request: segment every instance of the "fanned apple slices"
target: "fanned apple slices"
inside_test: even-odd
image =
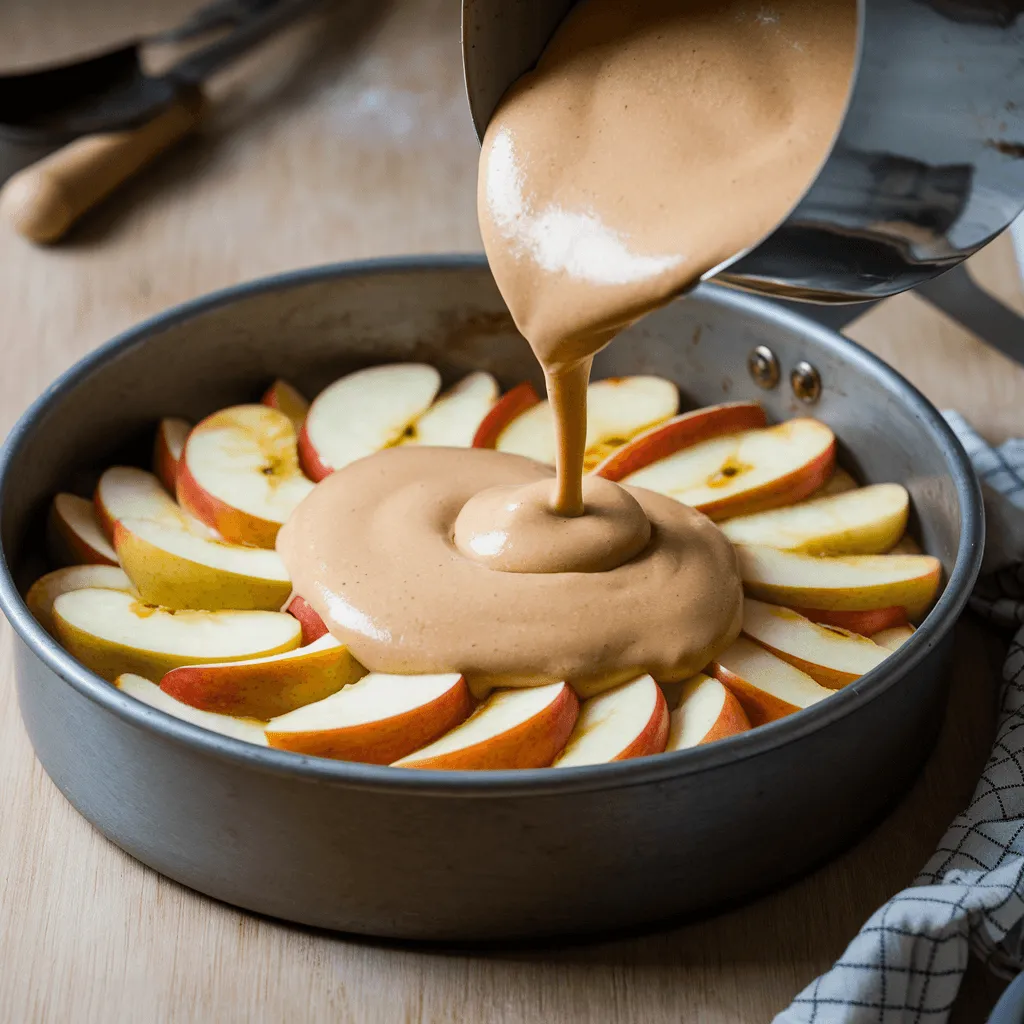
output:
[[[213,528],[228,542],[272,548],[281,525],[314,486],[299,467],[295,426],[287,414],[263,404],[230,407],[202,420],[190,433],[178,467],[177,496],[183,509]]]
[[[593,469],[612,451],[652,425],[675,415],[679,405],[679,392],[674,384],[661,378],[646,376],[632,376],[598,381],[590,385],[587,394],[587,426],[585,470]],[[529,405],[496,432],[493,446],[500,450],[522,455],[553,465],[556,451],[553,414],[549,401]]]
[[[746,596],[742,635],[700,675],[662,686],[645,674],[594,696],[563,683],[494,691],[478,703],[459,673],[403,677],[366,672],[303,597],[295,593],[274,547],[277,531],[318,480],[356,459],[397,444],[490,447],[554,462],[552,411],[528,382],[503,395],[490,373],[471,373],[440,394],[441,376],[433,367],[408,362],[359,370],[331,384],[310,404],[289,382],[274,380],[259,403],[223,409],[192,426],[182,418],[160,420],[153,448],[153,472],[117,465],[102,473],[91,500],[59,493],[49,513],[48,542],[57,570],[38,579],[26,597],[33,614],[81,663],[153,708],[222,734],[300,754],[420,769],[506,769],[595,765],[710,744],[810,707],[879,665],[909,639],[938,593],[943,569],[906,532],[910,496],[896,482],[863,487],[835,464],[836,440],[826,425],[806,417],[770,427],[759,403],[731,402],[677,415],[679,395],[673,383],[644,375],[593,382],[588,393],[587,469],[606,478],[666,493],[718,520],[734,545]]]

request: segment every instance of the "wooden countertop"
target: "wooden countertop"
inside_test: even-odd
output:
[[[940,746],[911,793],[893,814],[845,856],[782,892],[710,920],[593,945],[473,952],[407,947],[337,937],[258,918],[197,896],[136,863],[101,837],[72,810],[36,763],[18,718],[12,678],[10,629],[0,629],[0,992],[0,1019],[23,1022],[359,1022],[608,1022],[614,1024],[765,1022],[835,958],[879,902],[912,879],[950,819],[967,800],[988,748],[1000,649],[974,621],[963,621],[956,650],[954,694]],[[217,111],[205,131],[92,216],[62,248],[37,251],[0,229],[0,308],[3,312],[0,430],[5,430],[52,378],[101,341],[166,306],[244,279],[302,265],[387,254],[479,249],[474,190],[476,145],[462,95],[455,0],[362,1],[292,30],[216,86]],[[987,348],[910,295],[870,312],[850,333],[901,369],[939,405],[957,407],[994,440],[1020,429],[1024,371]],[[979,277],[1004,299],[1024,309],[1008,243],[1001,239],[973,261]],[[954,1019],[983,1021],[1002,986],[974,965],[969,973]],[[22,3],[4,47],[38,46],[48,30],[45,5]]]

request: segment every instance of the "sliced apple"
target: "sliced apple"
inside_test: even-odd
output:
[[[663,693],[651,675],[644,675],[582,703],[576,723],[563,751],[554,761],[553,767],[568,767],[612,762],[660,753],[664,750],[669,728],[669,713]]]
[[[726,686],[738,699],[753,728],[781,718],[814,704],[831,695],[833,691],[822,686],[809,676],[751,640],[741,636],[711,665],[711,674]]]
[[[701,408],[672,418],[640,434],[611,454],[593,470],[594,474],[613,481],[620,481],[637,471],[658,461],[701,442],[716,437],[764,427],[767,421],[763,408],[757,402],[736,402]]]
[[[101,475],[94,494],[94,504],[98,521],[107,537],[112,541],[116,520],[127,518],[134,518],[151,520],[186,529],[185,518],[177,503],[172,499],[154,474],[134,467],[115,466],[108,469]]]
[[[177,467],[192,425],[181,418],[164,418],[158,425],[154,444],[153,461],[153,472],[172,496],[176,493]]]
[[[279,610],[289,597],[291,586],[284,566],[276,552],[207,539],[177,528],[146,520],[124,519],[115,526],[115,549],[123,567],[145,602],[173,609],[223,610],[228,609],[257,610]]]
[[[276,612],[254,611],[173,611],[142,603],[134,595],[113,590],[88,588],[64,593],[55,599],[53,613],[56,636],[67,651],[94,672],[111,682],[124,672],[158,678],[179,665],[247,659],[281,653],[299,646],[302,630],[294,617]]]
[[[297,436],[301,430],[309,409],[309,403],[305,398],[293,385],[282,379],[277,379],[267,390],[262,397],[261,403],[283,413],[292,421]]]
[[[329,631],[323,620],[320,616],[306,600],[298,595],[292,595],[285,607],[284,611],[294,616],[300,623],[302,628],[303,644],[308,645],[326,635]]]
[[[114,549],[102,531],[93,502],[75,495],[61,492],[53,499],[47,525],[47,543],[51,559],[59,565],[92,564],[117,566],[118,558]]]
[[[299,438],[299,453],[303,469],[312,480],[319,481],[335,470],[379,450],[399,444],[406,432],[431,406],[440,388],[441,378],[437,370],[426,364],[409,363],[376,366],[347,375],[326,388],[312,403]]]
[[[297,505],[310,493],[314,485],[300,469],[297,452],[297,439],[293,423],[284,413],[264,405],[241,405],[222,410],[201,421],[190,433],[178,470],[177,495],[182,508],[214,529],[228,542],[272,548],[278,531]]]
[[[678,411],[679,399],[678,387],[670,381],[655,376],[631,376],[598,381],[590,385],[587,394],[587,434],[584,468],[589,471],[605,460],[610,453],[625,444],[638,434],[674,415]],[[498,437],[495,447],[499,450],[526,456],[554,465],[556,450],[553,413],[549,402],[543,402],[530,408],[512,421]]]
[[[731,519],[722,525],[723,532],[736,544],[758,545],[824,556],[885,553],[903,537],[909,513],[909,494],[900,484],[880,484],[804,501],[795,505]]]
[[[34,616],[47,631],[54,635],[53,603],[60,595],[76,590],[91,588],[117,590],[130,593],[134,591],[131,581],[119,567],[107,565],[94,565],[86,564],[62,568],[46,574],[33,583],[26,596],[26,603]]]
[[[535,768],[549,766],[568,741],[577,717],[579,702],[571,688],[564,681],[535,688],[496,691],[462,724],[432,743],[394,762],[397,767],[431,769],[494,769]]]
[[[871,638],[875,643],[891,652],[899,650],[911,637],[915,631],[910,625],[902,625],[880,631]]]
[[[866,611],[844,611],[802,608],[798,607],[792,610],[814,622],[827,626],[832,626],[864,636],[873,638],[874,634],[886,629],[907,624],[907,611],[901,605]]]
[[[811,500],[838,495],[856,489],[860,486],[851,474],[842,468],[837,466],[829,479],[805,500]]]
[[[679,706],[672,712],[666,752],[681,750],[705,744],[749,730],[750,723],[738,699],[718,680],[701,673],[686,681],[682,690]]]
[[[473,707],[464,677],[459,674],[405,676],[371,673],[355,683],[324,699],[273,719],[267,726],[267,737],[271,746],[309,755],[374,764],[388,764],[434,741],[466,720]]]
[[[744,602],[743,633],[827,688],[838,689],[859,678],[883,662],[890,652],[863,636],[836,627],[819,625],[788,609],[749,599]]]
[[[895,546],[891,549],[890,554],[896,554],[919,555],[924,553],[920,544],[909,534],[905,534]]]
[[[476,372],[468,375],[439,397],[422,416],[414,422],[401,439],[401,443],[426,446],[470,447],[483,421],[498,399],[499,389],[497,382],[490,373]]]
[[[201,711],[177,700],[162,691],[155,683],[138,675],[123,674],[116,679],[114,685],[123,692],[148,705],[182,720],[215,732],[261,746],[268,746],[264,728],[266,723],[250,718],[238,718],[227,715]]]
[[[352,656],[347,647],[333,637],[325,636],[311,644],[281,653],[244,660],[232,659],[224,662],[189,665],[169,671],[160,681],[161,689],[179,701],[202,710],[267,720],[328,697],[365,675],[365,670]]]
[[[795,503],[807,497],[820,487],[833,473],[836,453],[835,437],[828,427],[814,419],[793,419],[777,426],[731,434],[701,442],[631,473],[621,482],[663,493],[697,509],[715,520],[754,513]]]
[[[866,611],[900,606],[906,609],[911,620],[923,615],[933,602],[941,582],[941,563],[929,555],[867,555],[824,558],[760,547],[736,545],[739,567],[745,589],[752,597],[791,608],[816,608],[831,611]]]
[[[496,447],[499,438],[507,426],[527,410],[540,403],[541,399],[530,382],[522,382],[504,395],[494,404],[481,422],[473,438],[472,447],[492,449]]]

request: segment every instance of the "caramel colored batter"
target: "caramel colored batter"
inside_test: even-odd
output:
[[[280,532],[277,543],[294,585],[368,669],[396,674],[462,671],[476,691],[568,680],[584,695],[647,671],[662,683],[683,679],[704,667],[739,634],[742,596],[735,555],[724,535],[705,517],[665,496],[583,476],[587,387],[593,357],[621,328],[682,292],[727,260],[753,246],[787,215],[814,178],[842,118],[855,52],[855,0],[584,0],[571,11],[537,65],[502,100],[486,133],[480,165],[479,214],[488,259],[507,304],[545,371],[558,441],[556,471],[512,454],[480,450],[395,448],[349,465],[319,484]]]

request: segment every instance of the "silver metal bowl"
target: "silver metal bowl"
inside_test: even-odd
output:
[[[490,369],[506,386],[539,376],[530,351],[514,330],[482,259],[458,257],[364,263],[310,270],[241,286],[167,312],[100,348],[59,379],[20,420],[0,453],[0,605],[16,630],[16,673],[22,716],[40,762],[72,804],[118,846],[169,877],[239,907],[315,926],[383,936],[448,940],[495,939],[584,932],[643,923],[730,902],[793,878],[847,845],[900,798],[930,751],[943,713],[952,629],[977,574],[982,551],[983,521],[978,485],[960,446],[933,407],[892,369],[844,338],[762,299],[709,286],[647,318],[597,358],[597,376],[649,371],[674,378],[692,405],[755,397],[778,419],[810,411],[830,424],[842,442],[842,462],[867,481],[903,481],[912,493],[915,533],[945,566],[949,582],[916,636],[882,666],[817,706],[755,731],[693,750],[597,767],[506,772],[428,772],[335,762],[250,746],[179,721],[123,695],[69,657],[32,618],[20,595],[44,566],[41,526],[51,494],[62,487],[87,493],[97,471],[115,459],[145,462],[156,418],[172,414],[197,418],[225,404],[254,399],[271,378],[283,374],[310,394],[347,370],[386,360],[427,359],[451,379],[472,368]],[[747,371],[748,354],[759,344],[771,348],[783,371],[779,387],[761,391]],[[805,406],[789,388],[789,370],[804,359],[819,372],[823,387],[817,405]]]

